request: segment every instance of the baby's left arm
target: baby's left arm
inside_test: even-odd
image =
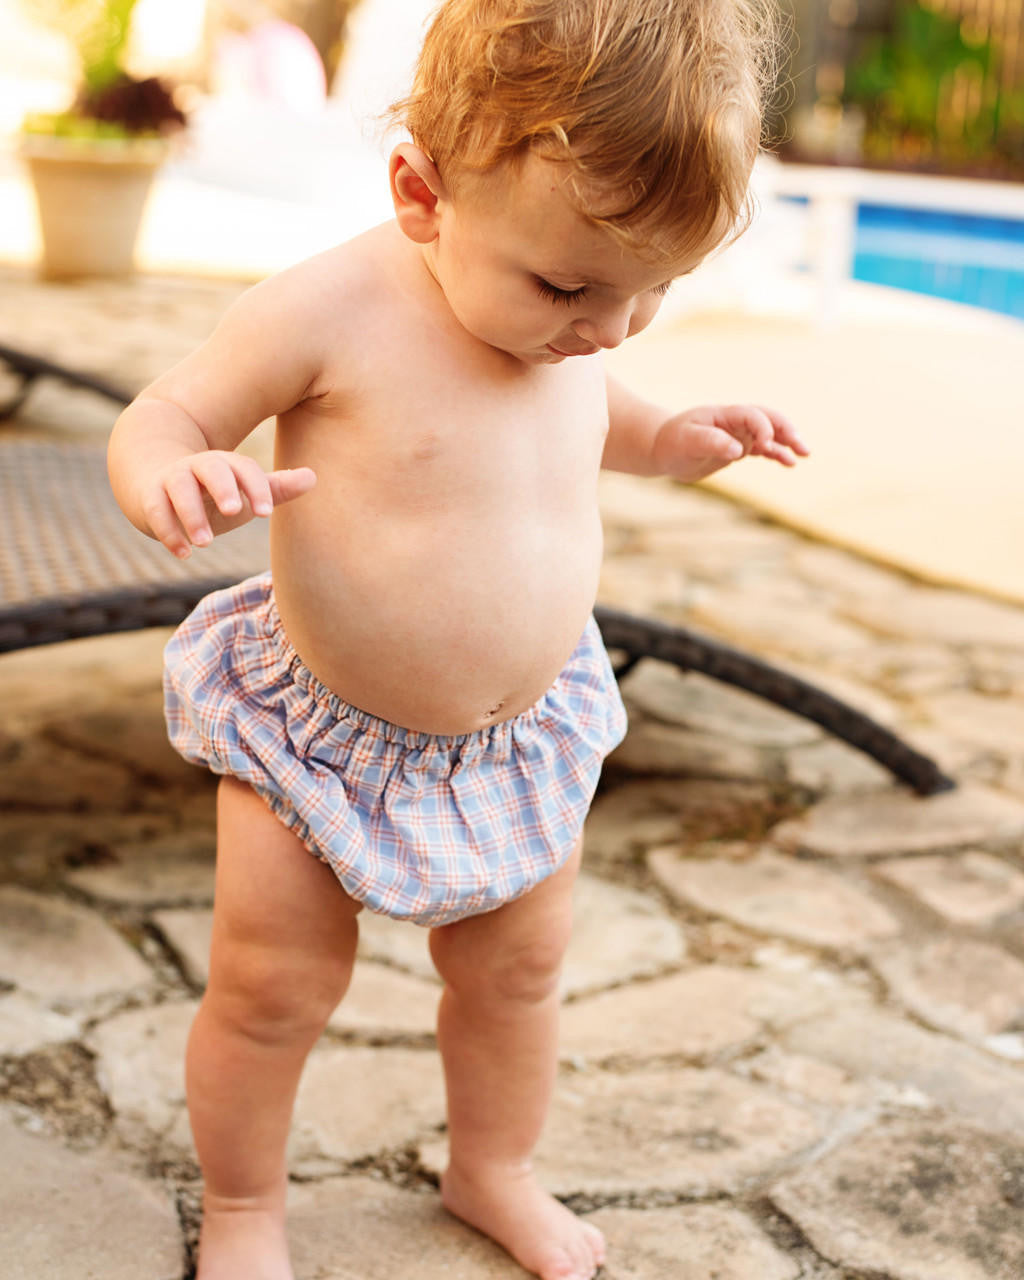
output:
[[[810,453],[789,421],[776,411],[752,405],[702,406],[673,415],[642,399],[609,375],[607,381],[609,428],[602,463],[603,468],[641,475],[666,475],[685,482],[698,481],[746,455],[762,456],[793,467],[799,457]]]

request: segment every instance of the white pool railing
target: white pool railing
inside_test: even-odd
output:
[[[801,255],[811,271],[814,318],[819,325],[830,326],[837,322],[844,285],[852,278],[858,206],[866,203],[1024,220],[1024,183],[1000,182],[874,171],[859,168],[787,164],[771,156],[760,157],[751,186],[768,224],[774,215],[778,226],[780,197],[807,199]]]

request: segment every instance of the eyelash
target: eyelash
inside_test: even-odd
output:
[[[586,286],[570,291],[560,289],[542,278],[538,277],[536,283],[540,295],[547,300],[564,305],[570,306],[583,300],[587,293]],[[671,288],[672,282],[670,281],[653,287],[650,291],[661,297],[665,296]]]
[[[536,283],[540,295],[547,300],[569,306],[582,300],[586,295],[586,286],[570,291],[560,289],[543,279],[538,277]]]

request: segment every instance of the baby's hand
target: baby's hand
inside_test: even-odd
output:
[[[179,558],[188,558],[192,546],[201,547],[209,544],[215,535],[240,526],[255,516],[269,516],[275,506],[303,495],[316,483],[315,473],[308,467],[266,473],[254,459],[230,451],[212,450],[186,456],[163,468],[157,475],[142,500],[143,509],[153,536]]]
[[[703,406],[689,410],[670,419],[659,430],[654,449],[659,472],[687,482],[700,480],[746,455],[763,456],[787,466],[794,466],[798,456],[807,456],[809,451],[790,422],[782,415],[770,409],[749,405]]]

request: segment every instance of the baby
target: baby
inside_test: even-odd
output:
[[[448,1086],[450,1160],[442,1181],[443,1203],[544,1280],[591,1278],[606,1256],[602,1235],[539,1187],[530,1166],[555,1081],[559,969],[567,942],[582,826],[604,756],[623,738],[625,714],[592,616],[602,549],[596,492],[599,468],[694,481],[749,453],[790,465],[806,450],[785,417],[754,406],[705,407],[670,414],[605,376],[600,354],[648,326],[669,286],[740,228],[761,125],[761,23],[745,0],[446,0],[428,31],[412,95],[393,110],[410,135],[389,158],[395,219],[248,291],[202,348],[148,387],[117,421],[109,449],[112,486],[130,521],[180,557],[254,516],[271,515],[271,572],[206,598],[168,644],[165,684],[169,733],[182,754],[222,775],[211,974],[186,1054],[189,1108],[205,1189],[199,1280],[280,1280],[291,1276],[285,1233],[286,1139],[302,1064],[349,983],[362,907],[429,927],[432,958],[444,983],[437,1034]],[[275,470],[233,451],[258,422],[277,415]]]

